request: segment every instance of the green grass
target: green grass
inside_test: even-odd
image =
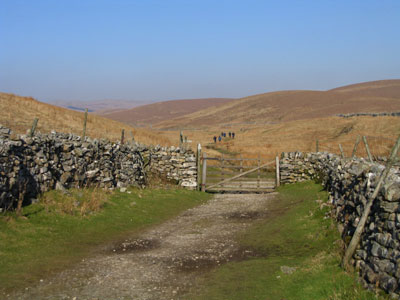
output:
[[[7,290],[17,287],[21,288],[68,267],[99,250],[99,246],[114,242],[124,238],[128,234],[134,235],[144,228],[160,223],[176,215],[184,210],[204,202],[211,196],[203,193],[178,189],[163,190],[159,189],[145,190],[130,189],[131,194],[117,192],[107,195],[102,191],[90,191],[76,190],[71,192],[71,196],[66,196],[57,191],[53,191],[45,194],[39,203],[23,208],[24,218],[16,218],[12,214],[0,216],[0,280],[2,289]],[[101,198],[97,206],[93,198]]]
[[[339,236],[330,218],[325,218],[325,214],[330,208],[321,209],[319,205],[327,200],[327,193],[321,190],[321,186],[313,183],[308,182],[293,185],[289,185],[279,188],[279,197],[270,206],[270,213],[267,219],[254,225],[238,237],[240,244],[245,248],[251,249],[260,255],[259,257],[225,264],[199,279],[197,287],[184,299],[203,300],[221,299],[238,300],[252,299],[269,300],[302,300],[332,299],[331,300],[384,299],[364,290],[356,281],[355,275],[346,273],[339,267],[340,261]],[[291,274],[286,274],[281,271],[282,266],[298,268]]]

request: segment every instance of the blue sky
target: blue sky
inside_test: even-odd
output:
[[[239,97],[276,90],[299,89],[327,89],[347,84],[373,80],[400,78],[400,1],[369,0],[349,1],[291,1],[145,0],[140,1],[106,0],[0,0],[0,91],[35,97],[41,101],[64,100],[99,100],[103,99],[156,100],[208,97]]]

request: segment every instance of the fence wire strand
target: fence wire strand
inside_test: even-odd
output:
[[[323,152],[329,152],[341,155],[339,144],[343,145],[342,146],[345,157],[351,157],[356,143],[357,137],[351,137],[353,138],[340,139],[340,141],[335,141],[332,139],[317,140],[317,144],[313,147],[318,147],[318,151]],[[391,150],[397,139],[390,137],[365,135],[367,142],[371,155],[375,158],[381,157],[385,157],[389,156]],[[368,157],[367,153],[366,146],[363,141],[361,134],[359,140],[356,151],[355,156],[362,157]]]

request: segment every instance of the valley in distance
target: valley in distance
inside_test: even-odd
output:
[[[382,80],[344,86],[325,91],[298,90],[273,92],[245,97],[240,99],[220,98],[172,100],[148,104],[126,109],[124,105],[118,106],[118,102],[112,103],[113,109],[98,106],[89,116],[87,134],[92,137],[116,140],[120,138],[122,129],[133,133],[135,140],[148,145],[179,146],[179,136],[180,130],[190,140],[193,150],[199,142],[209,155],[242,155],[246,157],[261,157],[269,160],[284,151],[314,151],[318,139],[320,151],[339,153],[339,143],[348,157],[351,153],[357,136],[367,136],[373,156],[386,156],[398,135],[400,118],[396,116],[374,116],[374,114],[400,112],[400,80]],[[0,124],[9,127],[17,133],[24,133],[30,126],[35,117],[40,118],[38,130],[44,132],[54,130],[81,134],[84,113],[40,102],[32,98],[0,93]],[[213,143],[213,136],[219,136],[221,132],[236,132],[235,139],[224,138],[221,142]],[[371,115],[345,118],[340,115],[366,113]],[[359,146],[358,156],[366,156],[364,148]],[[75,103],[74,107],[83,108]]]

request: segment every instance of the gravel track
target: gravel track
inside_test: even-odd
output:
[[[209,270],[229,261],[246,259],[257,254],[241,248],[235,241],[235,234],[246,229],[250,225],[257,220],[267,216],[268,203],[276,194],[218,194],[205,204],[188,210],[177,217],[169,221],[143,232],[139,237],[129,238],[114,245],[108,245],[96,256],[85,260],[72,268],[58,274],[54,278],[43,280],[36,285],[25,290],[9,295],[8,299],[42,299],[109,300],[136,299],[143,300],[176,299],[183,299],[186,292],[193,287],[196,278]]]

